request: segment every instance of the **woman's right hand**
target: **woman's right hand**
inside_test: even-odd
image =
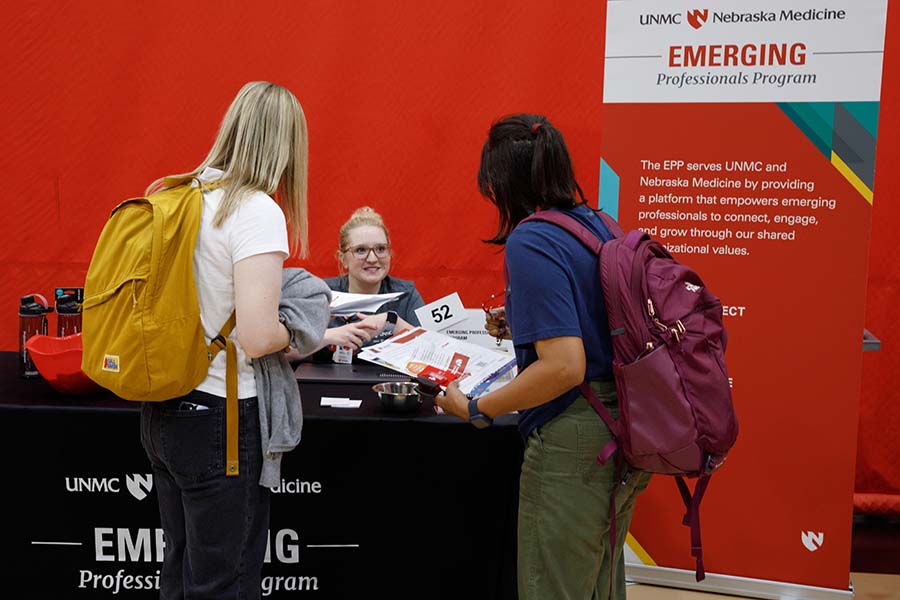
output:
[[[371,340],[373,336],[377,333],[378,329],[372,322],[360,321],[346,324],[342,326],[327,329],[323,338],[323,346],[347,346],[357,349],[361,348],[364,344]]]
[[[492,308],[490,312],[486,312],[485,328],[491,335],[497,339],[511,339],[511,334],[505,316],[505,307]]]

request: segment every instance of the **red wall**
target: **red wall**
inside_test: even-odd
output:
[[[891,512],[900,514],[900,451],[896,440],[900,437],[900,352],[896,349],[900,343],[900,332],[896,324],[896,307],[900,306],[900,260],[896,246],[898,225],[900,221],[900,174],[897,169],[900,159],[900,37],[900,8],[889,2],[881,107],[879,124],[872,231],[870,250],[866,326],[882,343],[881,351],[864,354],[856,482],[857,508],[869,512]]]
[[[87,3],[5,3],[0,10],[0,53],[6,79],[0,99],[0,137],[4,146],[0,200],[7,213],[0,226],[0,350],[16,349],[18,296],[31,292],[51,293],[56,286],[80,285],[96,238],[110,209],[121,199],[138,193],[159,175],[193,169],[210,146],[219,120],[236,90],[247,80],[269,79],[293,89],[306,110],[310,128],[311,256],[303,265],[322,277],[336,273],[337,228],[358,205],[369,204],[384,213],[397,249],[395,275],[415,279],[427,301],[458,290],[466,304],[477,307],[483,297],[501,286],[500,254],[477,240],[493,234],[493,209],[476,194],[475,177],[480,147],[490,122],[499,115],[519,111],[544,112],[566,133],[582,186],[589,198],[596,199],[600,141],[604,2],[596,0],[558,3],[524,0],[484,3],[474,0],[441,3],[385,2],[299,3],[289,0],[249,5],[175,1],[129,4],[107,0]],[[900,372],[891,310],[900,302],[900,271],[889,241],[900,211],[896,170],[900,129],[900,15],[896,9],[889,16],[871,256],[867,327],[883,340],[883,351],[865,356],[857,490],[900,493],[895,439],[900,427]]]
[[[269,2],[216,16],[220,3],[157,2],[152,9],[112,2],[30,5],[0,19],[0,45],[9,93],[0,98],[0,135],[6,142],[2,200],[10,214],[0,225],[3,237],[0,306],[0,348],[13,349],[16,343],[16,305],[20,294],[80,283],[103,220],[117,201],[142,192],[147,183],[162,174],[190,169],[204,157],[227,105],[240,85],[251,79],[270,79],[293,89],[306,110],[310,131],[311,258],[304,265],[323,277],[336,273],[337,229],[356,207],[367,203],[383,213],[393,233],[397,253],[395,274],[415,279],[426,298],[436,298],[459,289],[465,302],[477,306],[483,296],[500,286],[500,255],[477,240],[493,234],[493,209],[478,196],[475,181],[481,143],[493,118],[514,111],[546,111],[568,135],[577,152],[583,185],[596,195],[600,122],[603,2],[577,2],[545,9],[542,2],[481,3],[471,0],[434,5],[408,1],[383,3],[354,2],[324,3]]]

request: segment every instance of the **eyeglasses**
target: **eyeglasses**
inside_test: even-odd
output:
[[[343,252],[350,252],[356,259],[363,260],[367,259],[370,253],[373,252],[377,258],[384,258],[391,255],[391,246],[384,244],[380,244],[373,246],[361,245],[345,248]]]

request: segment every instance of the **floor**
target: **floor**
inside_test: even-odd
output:
[[[851,573],[855,588],[854,600],[900,600],[900,574]],[[636,584],[628,587],[627,594],[627,600],[703,600],[732,599],[737,597],[732,596]]]
[[[851,556],[851,576],[855,590],[854,600],[900,600],[900,517],[887,517],[855,516],[854,523]],[[627,600],[710,600],[736,598],[732,596],[636,584],[628,587]]]

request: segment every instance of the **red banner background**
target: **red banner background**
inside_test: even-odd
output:
[[[601,135],[605,128],[601,107],[605,3],[593,0],[550,4],[536,0],[485,3],[467,0],[446,3],[390,2],[297,3],[286,0],[249,4],[168,1],[130,5],[107,0],[87,3],[6,3],[0,11],[0,56],[5,67],[5,92],[0,99],[0,135],[5,147],[0,198],[7,215],[0,224],[0,315],[0,350],[16,350],[18,296],[82,283],[94,242],[111,208],[123,198],[139,194],[157,176],[194,168],[209,148],[221,116],[237,89],[247,80],[268,79],[292,88],[305,108],[310,128],[310,258],[299,264],[324,277],[336,273],[337,227],[361,204],[373,206],[385,216],[396,248],[395,275],[414,279],[427,302],[458,290],[465,304],[473,306],[501,285],[501,254],[478,241],[494,233],[494,210],[478,196],[475,180],[480,148],[491,120],[517,111],[544,112],[566,134],[587,197],[596,199]],[[894,9],[888,15],[878,165],[875,186],[866,326],[883,341],[883,349],[864,358],[856,491],[872,493],[885,509],[900,511],[900,470],[895,441],[900,428],[900,373],[892,311],[900,300],[900,268],[893,243],[900,214],[900,187],[895,166],[900,158],[900,14]]]
[[[796,242],[752,239],[691,239],[689,243],[747,250],[748,256],[693,254],[679,257],[703,275],[705,284],[732,310],[723,318],[728,331],[728,366],[740,428],[739,439],[721,472],[713,476],[702,506],[704,563],[709,572],[840,589],[846,588],[850,561],[853,473],[858,399],[866,256],[871,206],[775,104],[625,104],[605,107],[604,158],[620,177],[619,220],[626,229],[651,226],[749,233],[794,231]],[[631,533],[659,566],[694,569],[675,483],[666,477],[656,477],[637,505]],[[837,198],[835,210],[740,208],[700,205],[650,205],[637,199],[652,192],[716,196]],[[815,182],[815,193],[692,188],[640,187],[641,175],[665,179],[674,177],[738,180],[801,180]],[[703,163],[755,161],[787,166],[787,173],[643,171],[641,159],[662,163],[667,159]],[[768,215],[815,214],[819,225],[805,227],[726,221],[727,217]],[[639,220],[639,212],[660,209],[724,215],[721,221]],[[801,544],[801,531],[824,532],[826,543],[812,553]]]

